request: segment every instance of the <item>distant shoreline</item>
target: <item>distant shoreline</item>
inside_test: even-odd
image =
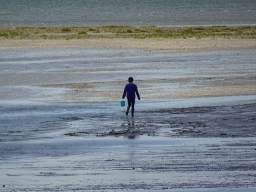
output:
[[[251,26],[229,27],[223,26],[201,27],[185,27],[181,28],[175,27],[140,27],[118,26],[107,26],[103,27],[96,27],[92,28],[86,27],[81,27],[59,28],[60,27],[38,28],[25,27],[19,28],[7,28],[9,29],[0,28],[0,50],[15,49],[28,49],[45,48],[50,49],[61,48],[69,48],[73,49],[80,48],[91,49],[95,48],[132,49],[142,49],[138,53],[145,52],[186,52],[209,51],[220,50],[243,49],[249,49],[256,48],[256,26]]]
[[[5,28],[0,28],[0,39],[48,39],[55,40],[62,39],[66,40],[77,39],[87,39],[110,38],[122,38],[145,39],[165,38],[176,39],[183,39],[194,38],[198,39],[207,38],[223,38],[246,39],[256,39],[256,26],[239,26],[233,27],[229,26],[214,26],[204,27],[200,26],[196,27],[167,27],[145,26],[140,27],[124,26],[113,26],[93,27],[35,27],[37,28],[29,27]]]

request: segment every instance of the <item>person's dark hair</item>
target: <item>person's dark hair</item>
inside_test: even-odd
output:
[[[131,77],[129,77],[128,80],[128,82],[131,82],[129,83],[133,82],[133,78]]]

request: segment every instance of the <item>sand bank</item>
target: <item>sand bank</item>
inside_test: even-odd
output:
[[[211,38],[197,39],[193,38],[189,39],[168,39],[164,38],[146,39],[120,38],[111,39],[107,38],[100,39],[83,39],[61,40],[63,39],[56,40],[44,39],[40,40],[24,39],[0,39],[0,50],[17,49],[29,49],[44,48],[48,49],[65,48],[70,48],[74,49],[78,48],[91,49],[97,48],[112,49],[145,49],[141,52],[190,52],[205,51],[222,50],[241,49],[256,48],[256,39],[226,39],[222,38],[212,39]]]

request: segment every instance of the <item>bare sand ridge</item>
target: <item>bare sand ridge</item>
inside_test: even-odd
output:
[[[100,39],[83,39],[61,40],[48,40],[50,39],[42,40],[35,40],[27,39],[29,40],[22,39],[18,40],[12,39],[0,39],[0,50],[13,49],[24,49],[47,48],[51,49],[58,48],[83,48],[87,49],[92,48],[106,48],[104,49],[113,48],[117,49],[120,48],[130,48],[147,49],[151,52],[186,52],[205,51],[222,50],[239,49],[256,48],[256,39],[226,39],[222,38],[212,39],[208,38],[202,39],[165,39],[165,38],[147,39],[118,38],[113,39],[104,38]]]

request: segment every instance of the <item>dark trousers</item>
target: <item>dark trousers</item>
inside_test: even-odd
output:
[[[128,104],[126,114],[128,115],[130,107],[131,107],[131,112],[133,116],[134,113],[134,108],[135,102],[135,98],[127,98]]]

